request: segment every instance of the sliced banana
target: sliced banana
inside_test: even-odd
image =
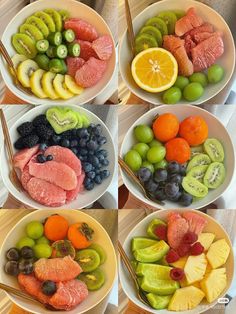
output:
[[[73,77],[72,77],[69,75],[65,75],[65,84],[69,91],[73,93],[73,94],[80,95],[84,90],[83,88],[78,85],[77,84]]]
[[[59,96],[56,92],[53,86],[53,81],[56,75],[55,73],[49,72],[45,72],[42,78],[42,87],[45,93],[49,98],[54,100],[59,98]]]
[[[42,87],[42,78],[45,72],[44,70],[40,69],[39,69],[35,71],[30,78],[30,86],[32,91],[37,97],[42,98],[47,98],[47,96]]]
[[[36,62],[30,59],[28,59],[20,63],[17,69],[17,72],[18,78],[21,83],[24,87],[30,87],[30,78],[35,71],[39,68]]]
[[[59,96],[60,98],[64,99],[68,99],[74,96],[74,94],[72,93],[66,88],[65,83],[65,76],[61,74],[57,74],[53,81],[53,85],[56,92]]]

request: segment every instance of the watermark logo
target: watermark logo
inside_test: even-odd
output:
[[[222,298],[219,298],[218,301],[219,304],[227,304],[231,301],[226,297]]]

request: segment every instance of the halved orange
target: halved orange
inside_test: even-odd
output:
[[[165,90],[171,87],[175,83],[178,73],[178,65],[176,60],[172,54],[166,50],[162,48],[151,48],[141,52],[134,58],[132,62],[131,69],[132,75],[137,85],[141,88],[149,92],[153,93],[157,93]]]

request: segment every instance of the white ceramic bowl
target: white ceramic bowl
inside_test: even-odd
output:
[[[20,25],[24,22],[26,18],[38,11],[48,8],[54,8],[58,10],[63,9],[68,10],[71,16],[83,19],[92,24],[97,30],[100,35],[108,34],[113,38],[110,30],[108,26],[101,16],[88,6],[78,1],[70,0],[40,0],[24,7],[9,23],[2,36],[2,41],[10,55],[13,56],[16,52],[11,43],[11,38],[13,34],[17,33]],[[33,104],[61,104],[65,105],[70,104],[82,104],[87,103],[101,93],[102,93],[110,81],[115,69],[116,56],[115,49],[114,47],[113,53],[108,63],[107,69],[102,79],[93,87],[85,89],[83,93],[68,100],[51,100],[47,98],[42,100],[34,95],[30,96],[24,93],[15,86],[11,76],[2,57],[0,59],[0,67],[3,78],[7,86],[14,94],[28,103]],[[115,48],[114,40],[113,41],[113,42]]]
[[[202,303],[194,309],[187,311],[176,312],[165,310],[156,310],[152,309],[139,301],[136,295],[134,286],[129,274],[121,261],[119,264],[119,276],[122,287],[124,291],[130,300],[138,306],[143,309],[149,312],[159,314],[171,314],[175,313],[182,314],[198,314],[204,312],[214,306],[217,302],[217,300],[209,304],[204,298]],[[227,261],[224,267],[226,267],[227,278],[228,278],[226,287],[219,297],[224,297],[227,291],[230,287],[233,278],[234,272],[234,258],[232,245],[227,233],[226,232],[219,223],[210,216],[198,211],[190,210],[197,213],[207,219],[208,223],[203,232],[210,232],[216,234],[215,240],[224,238],[229,245],[231,250]],[[166,221],[167,219],[168,213],[173,210],[161,210],[153,213],[149,215],[136,225],[129,233],[123,245],[124,250],[130,259],[132,259],[130,248],[132,238],[139,236],[146,236],[146,230],[148,225],[154,218],[158,218]],[[182,212],[186,210],[178,210],[178,212]]]
[[[165,0],[156,2],[149,6],[133,19],[134,34],[137,34],[141,28],[149,18],[153,17],[162,11],[178,9],[186,10],[191,7],[195,8],[198,14],[202,17],[204,21],[212,24],[216,30],[223,32],[223,39],[225,48],[224,53],[216,62],[216,63],[221,65],[225,71],[225,75],[222,81],[217,84],[208,85],[202,97],[194,103],[196,104],[200,104],[210,99],[220,92],[228,82],[233,74],[235,63],[235,50],[234,41],[230,30],[227,24],[219,14],[208,6],[200,2],[192,0]],[[132,77],[131,72],[131,66],[132,59],[131,50],[128,38],[127,31],[126,31],[121,39],[119,53],[119,62],[120,72],[123,79],[128,88],[138,97],[148,102],[155,104],[163,104],[162,97],[161,98],[162,93],[154,94],[147,92],[138,87]],[[189,104],[192,102],[182,101],[180,102]]]
[[[69,107],[76,111],[81,112],[86,114],[91,122],[96,124],[100,123],[102,125],[103,131],[104,136],[107,137],[107,143],[103,146],[109,153],[108,158],[110,163],[107,168],[111,173],[109,177],[103,181],[101,185],[97,185],[92,191],[88,191],[84,190],[83,192],[79,194],[77,199],[65,205],[67,209],[79,209],[87,207],[101,197],[105,193],[109,186],[112,181],[114,173],[114,165],[116,160],[114,144],[110,133],[108,129],[102,120],[101,120],[94,114],[85,108],[74,105],[70,105]],[[40,209],[49,207],[40,204],[35,201],[29,196],[27,192],[19,192],[12,183],[9,178],[9,170],[7,153],[4,147],[2,147],[1,154],[1,161],[0,170],[2,177],[4,183],[6,187],[13,196],[21,202],[31,207]],[[34,108],[30,110],[14,123],[10,129],[10,135],[13,144],[19,136],[17,132],[17,127],[24,122],[31,121],[38,115],[46,112],[46,110],[52,106],[48,105],[42,105]],[[64,204],[61,208],[65,207]]]
[[[61,210],[60,214],[68,220],[69,224],[80,222],[86,222],[94,231],[94,236],[93,240],[104,248],[107,254],[107,258],[106,263],[100,267],[105,273],[106,281],[103,287],[97,291],[93,292],[89,292],[88,298],[74,309],[71,311],[60,311],[61,314],[69,313],[72,314],[83,313],[88,311],[93,308],[103,300],[108,294],[112,288],[116,275],[117,269],[116,254],[113,245],[109,236],[101,224],[97,222],[94,218],[83,212],[75,210]],[[3,257],[0,262],[0,281],[19,290],[19,286],[17,280],[12,276],[5,274],[4,267],[6,261],[4,257],[7,250],[10,248],[15,246],[18,239],[25,235],[25,227],[28,222],[35,220],[42,221],[49,216],[55,214],[55,210],[45,210],[41,211],[34,211],[21,219],[11,230],[6,237],[1,248],[1,256]],[[39,303],[31,302],[15,296],[11,294],[7,294],[12,301],[23,309],[30,312],[38,314],[44,313],[45,314],[51,314],[52,312],[46,309]]]
[[[225,153],[225,160],[224,162],[226,170],[226,177],[222,185],[218,188],[214,190],[210,190],[207,196],[197,201],[190,205],[190,209],[194,207],[196,209],[201,208],[211,203],[222,195],[229,185],[232,179],[235,167],[235,158],[233,145],[230,137],[226,129],[216,117],[207,111],[195,106],[185,105],[180,105],[173,108],[168,105],[162,105],[164,106],[159,106],[149,111],[139,118],[127,131],[126,135],[123,140],[120,152],[120,156],[123,158],[124,156],[131,148],[137,142],[134,137],[133,132],[135,126],[141,124],[151,125],[152,121],[156,115],[170,112],[176,115],[180,122],[189,116],[194,115],[199,115],[207,122],[209,131],[208,137],[218,138],[223,145]],[[161,206],[154,202],[146,199],[137,187],[122,169],[121,171],[122,179],[129,191],[140,200],[156,208],[176,208],[176,206],[181,209],[181,205],[175,202],[165,201],[165,205]]]

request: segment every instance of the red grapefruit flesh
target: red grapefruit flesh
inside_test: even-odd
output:
[[[67,75],[68,74],[73,77],[75,77],[76,71],[81,68],[84,64],[85,63],[84,59],[81,58],[83,57],[67,57],[66,60],[68,71]]]
[[[14,155],[13,160],[14,167],[20,169],[22,172],[26,165],[30,160],[39,150],[39,145],[37,145],[31,148],[26,148],[21,150]]]
[[[176,249],[178,248],[182,241],[185,234],[188,232],[189,228],[188,222],[183,218],[182,217],[178,217],[175,219],[172,217],[170,221],[168,223],[168,227],[167,234],[168,244],[169,244],[171,248]]]
[[[76,18],[72,18],[65,21],[64,26],[65,29],[71,29],[75,32],[76,36],[76,39],[79,39],[92,42],[98,38],[98,34],[96,29],[94,26],[87,22],[81,19]]]
[[[111,56],[113,51],[113,42],[110,35],[104,35],[93,41],[92,46],[93,49],[96,53],[100,60],[106,60],[110,59]]]
[[[80,191],[81,192],[83,189],[83,182],[85,177],[85,173],[83,171],[81,175],[77,177],[77,185],[75,189],[70,191],[67,191],[66,194],[66,199],[67,203],[72,201],[76,199]]]
[[[207,224],[207,220],[203,217],[195,213],[191,212],[186,212],[184,213],[183,214],[183,218],[184,218],[188,221],[189,227],[189,231],[193,232],[198,235],[201,233]]]
[[[87,61],[92,57],[98,58],[98,57],[95,51],[92,46],[92,44],[91,42],[78,39],[78,40],[74,41],[80,44],[80,58],[85,59],[83,60]]]

